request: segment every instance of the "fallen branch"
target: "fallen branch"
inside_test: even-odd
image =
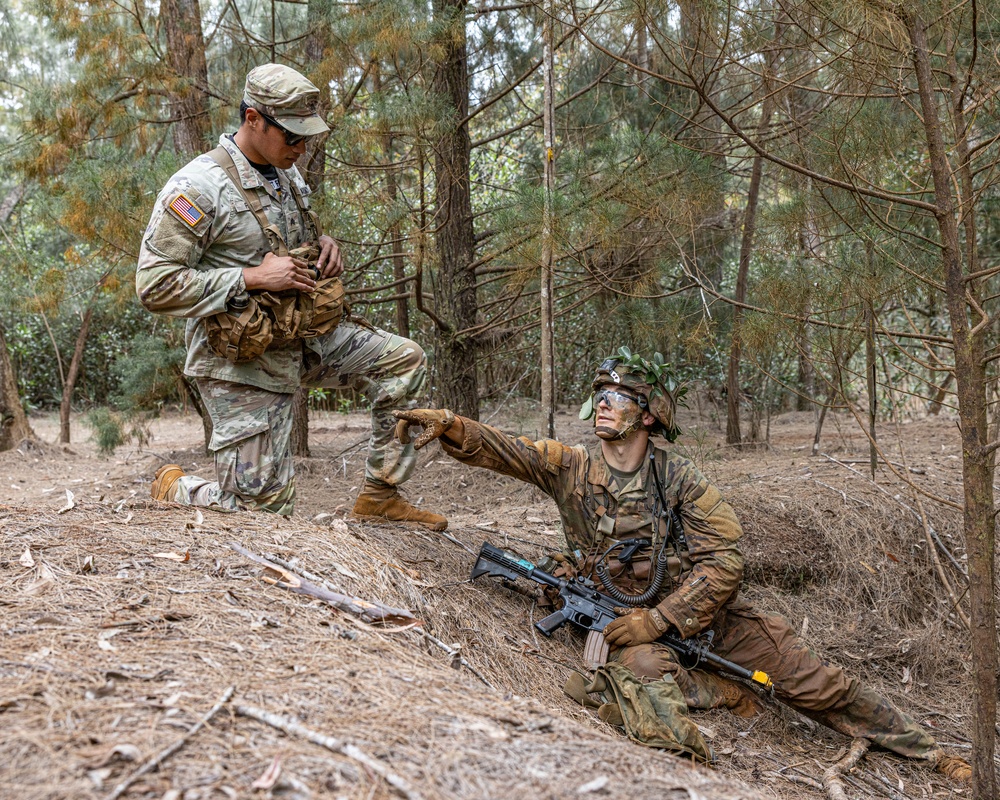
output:
[[[846,773],[853,769],[867,751],[870,745],[870,741],[862,738],[855,738],[849,751],[843,758],[824,772],[822,784],[831,800],[848,800],[844,790],[844,783],[843,779]]]
[[[453,663],[456,661],[471,672],[490,689],[494,688],[484,676],[468,662],[465,658],[461,656],[460,652],[426,631],[422,629],[418,631],[424,638],[444,651],[453,659]]]
[[[253,719],[275,728],[289,735],[302,737],[313,743],[340,754],[361,764],[378,775],[403,796],[412,800],[421,800],[421,795],[410,787],[407,781],[390,770],[381,762],[369,756],[357,747],[310,729],[290,718],[250,706],[238,705],[235,710],[238,715]]]
[[[275,563],[253,553],[234,542],[230,542],[230,547],[245,557],[273,571],[278,577],[266,574],[262,576],[263,580],[277,587],[318,599],[342,611],[357,617],[366,623],[397,624],[415,623],[422,624],[410,611],[393,607],[332,591],[316,584]]]
[[[217,703],[193,726],[178,740],[147,761],[127,778],[116,786],[114,790],[108,795],[107,800],[116,800],[139,778],[155,769],[164,761],[179,750],[217,714],[233,696],[235,687],[230,686],[225,691]]]

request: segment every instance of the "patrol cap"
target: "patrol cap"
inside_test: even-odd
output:
[[[319,99],[319,89],[299,72],[285,65],[271,63],[257,67],[247,74],[243,100],[249,106],[272,118],[291,133],[306,136],[311,136],[330,131],[329,127],[316,112]]]

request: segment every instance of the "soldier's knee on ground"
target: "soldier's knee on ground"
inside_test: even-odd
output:
[[[621,648],[612,654],[612,659],[633,672],[638,678],[646,680],[658,680],[666,674],[677,674],[681,669],[673,652],[664,646],[649,643]]]

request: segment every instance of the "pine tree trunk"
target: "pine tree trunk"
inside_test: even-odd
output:
[[[172,130],[175,147],[179,153],[191,155],[202,152],[207,147],[210,130],[210,121],[207,90],[208,82],[204,37],[202,32],[199,0],[161,0],[160,18],[165,30],[167,46],[167,63],[177,77],[177,84],[171,88],[172,111],[175,121]]]
[[[442,405],[466,417],[478,420],[478,384],[475,341],[462,331],[475,325],[477,312],[476,280],[473,267],[474,239],[470,181],[471,143],[465,118],[469,108],[469,82],[464,14],[467,3],[463,0],[434,0],[435,19],[442,32],[439,44],[444,55],[438,65],[433,87],[451,109],[455,123],[437,141],[435,148],[436,218],[436,239],[440,261],[440,278],[437,287],[439,313],[447,317],[450,330],[440,330],[436,353],[438,382]]]
[[[901,12],[909,34],[934,187],[935,216],[939,231],[948,311],[953,333],[956,382],[962,443],[964,498],[964,529],[968,561],[971,628],[970,635],[973,675],[973,714],[972,795],[979,800],[997,800],[997,789],[994,763],[997,698],[997,654],[995,592],[995,529],[993,477],[995,451],[989,448],[987,381],[985,371],[984,327],[971,328],[967,297],[975,301],[980,286],[965,279],[955,199],[953,195],[954,179],[948,160],[948,150],[936,100],[930,50],[923,20],[909,7]],[[957,129],[960,133],[955,148],[957,161],[967,164],[967,132],[959,115]],[[969,181],[961,174],[959,183],[968,203],[974,202]],[[957,103],[953,111],[961,115],[961,106]],[[967,265],[972,272],[977,268],[974,263]]]
[[[308,0],[307,21],[309,33],[305,41],[306,64],[311,65],[323,64],[330,40],[330,0]],[[322,187],[325,178],[326,148],[329,134],[317,135],[306,140],[306,152],[297,165],[302,177],[314,192],[318,192]],[[331,107],[329,81],[326,76],[313,76],[313,81],[320,91],[317,113],[325,119]],[[336,238],[336,232],[329,234]]]
[[[0,452],[16,448],[26,439],[36,438],[25,415],[18,392],[15,373],[2,328],[0,328]]]
[[[758,152],[753,159],[743,224],[743,230],[732,314],[732,336],[727,376],[727,425],[726,438],[727,444],[738,446],[742,444],[739,404],[742,393],[739,378],[741,358],[741,337],[742,305],[746,302],[749,270],[753,249],[757,218],[757,212],[763,169],[763,159]],[[762,80],[761,91],[763,96],[761,115],[757,130],[757,141],[763,140],[769,127],[774,108],[774,103],[770,89],[769,76],[773,69],[779,51],[775,47],[768,56],[768,65]],[[759,410],[757,416],[757,432],[751,435],[751,442],[759,439]]]
[[[76,339],[74,350],[63,387],[60,409],[60,442],[66,444],[70,443],[71,439],[70,419],[72,403],[72,398],[82,365],[84,351],[93,315],[94,306],[96,302],[100,286],[94,290],[87,307]]]

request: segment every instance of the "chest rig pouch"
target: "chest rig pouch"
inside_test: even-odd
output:
[[[243,197],[260,225],[272,251],[279,256],[291,256],[308,262],[318,280],[314,291],[306,293],[293,290],[248,292],[231,299],[225,311],[204,319],[209,346],[214,353],[235,363],[244,363],[257,359],[266,349],[289,349],[297,346],[298,340],[323,335],[333,330],[348,313],[343,285],[338,277],[318,279],[316,267],[319,251],[317,244],[307,244],[289,251],[276,225],[269,221],[257,193],[248,191],[243,185],[236,165],[228,151],[221,146],[207,154],[222,167]],[[290,186],[296,206],[309,228],[312,242],[318,242],[321,230],[315,213],[306,208],[299,188],[291,181]]]
[[[631,517],[619,518],[619,503],[603,484],[588,480],[585,501],[589,513],[597,517],[597,533],[594,545],[584,561],[583,572],[596,578],[607,594],[625,606],[649,606],[670,593],[676,582],[692,565],[680,515],[676,507],[668,504],[661,475],[666,473],[667,452],[654,447],[650,452],[645,487],[645,514],[649,514],[651,525],[641,526]]]

